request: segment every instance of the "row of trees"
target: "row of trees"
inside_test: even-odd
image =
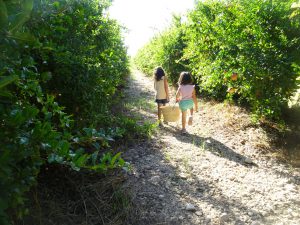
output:
[[[152,74],[152,68],[162,64],[174,83],[177,79],[178,75],[182,70],[191,70],[202,93],[220,100],[233,99],[245,105],[249,105],[255,114],[273,119],[280,119],[282,107],[286,105],[290,97],[295,91],[297,87],[297,78],[299,74],[300,39],[299,38],[300,32],[299,28],[300,22],[298,5],[290,1],[275,0],[271,1],[258,0],[248,1],[244,0],[224,1],[209,0],[205,1],[199,1],[193,10],[189,12],[187,22],[181,22],[176,16],[171,27],[155,37],[139,51],[135,58],[135,63],[137,67],[148,74]]]
[[[66,165],[75,170],[86,168],[102,172],[112,168],[124,166],[124,162],[120,157],[120,153],[113,156],[109,153],[102,153],[112,140],[125,135],[126,130],[123,125],[129,123],[134,126],[129,120],[124,121],[111,115],[110,109],[115,97],[116,91],[124,81],[124,77],[128,72],[128,60],[118,24],[105,15],[105,10],[109,7],[110,1],[102,0],[53,0],[49,1],[39,0],[26,0],[18,1],[0,0],[0,162],[0,224],[10,224],[11,218],[20,218],[26,213],[24,195],[35,182],[41,166],[46,163],[58,163]]]

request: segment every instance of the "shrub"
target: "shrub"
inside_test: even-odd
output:
[[[234,94],[242,101],[249,102],[254,113],[276,119],[280,118],[282,106],[286,104],[296,87],[296,79],[299,73],[297,66],[299,55],[299,27],[289,19],[290,3],[279,1],[264,1],[260,0],[248,1],[241,0],[228,3],[216,1],[199,2],[195,10],[189,14],[187,33],[189,40],[184,57],[190,59],[190,67],[196,76],[201,88],[218,99],[231,98]],[[238,73],[238,80],[232,79],[234,73]]]
[[[122,78],[127,70],[127,61],[126,52],[122,44],[119,28],[116,23],[99,13],[105,8],[106,2],[78,0],[80,1],[8,1],[0,0],[0,125],[0,224],[10,224],[9,214],[12,218],[21,218],[26,212],[24,195],[36,181],[36,177],[42,164],[51,163],[57,163],[66,165],[75,170],[85,168],[105,173],[109,169],[125,166],[125,162],[121,159],[120,154],[113,155],[106,151],[111,141],[124,135],[124,131],[120,128],[115,127],[95,130],[91,122],[92,118],[102,118],[108,115],[109,105],[117,86],[122,82]],[[81,117],[81,124],[88,124],[88,128],[81,129],[82,126],[74,126]],[[55,96],[62,93],[61,104],[56,102]],[[87,119],[82,117],[91,114]],[[74,113],[74,118],[68,113]],[[87,39],[83,32],[87,32]]]
[[[73,114],[77,121],[76,126],[84,127],[88,125],[92,122],[96,124],[104,120],[109,114],[109,110],[118,86],[124,82],[124,76],[128,74],[128,58],[126,54],[126,49],[123,44],[119,25],[113,20],[104,15],[104,11],[108,6],[107,1],[85,0],[76,1],[64,0],[57,1],[37,1],[29,24],[28,24],[35,37],[39,39],[40,47],[32,49],[31,53],[38,64],[38,69],[42,72],[50,72],[52,77],[50,81],[44,84],[43,87],[46,91],[56,96],[57,101],[64,106],[67,113]]]

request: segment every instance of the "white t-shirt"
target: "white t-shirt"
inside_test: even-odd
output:
[[[165,76],[163,76],[161,80],[157,81],[155,78],[154,83],[154,88],[156,92],[156,99],[166,99],[167,97],[165,89],[165,85],[164,84],[165,80]]]

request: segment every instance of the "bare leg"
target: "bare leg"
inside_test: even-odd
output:
[[[190,127],[193,123],[193,111],[194,111],[192,107],[190,110],[190,115],[188,120],[188,124]]]
[[[187,111],[182,111],[182,130],[185,130],[186,126],[186,119]]]
[[[160,107],[163,105],[161,104],[157,104],[158,120],[160,121],[162,116],[162,111]]]
[[[190,116],[193,116],[193,113],[194,109],[192,107],[190,110]]]

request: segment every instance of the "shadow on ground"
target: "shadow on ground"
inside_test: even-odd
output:
[[[179,141],[187,143],[192,143],[197,147],[201,147],[219,157],[222,157],[235,162],[242,165],[247,166],[253,166],[254,164],[250,165],[244,162],[248,159],[248,158],[236,152],[222,143],[210,137],[206,138],[201,137],[197,135],[189,133],[182,135],[176,128],[172,127],[166,127],[163,129],[169,132],[176,137]]]

